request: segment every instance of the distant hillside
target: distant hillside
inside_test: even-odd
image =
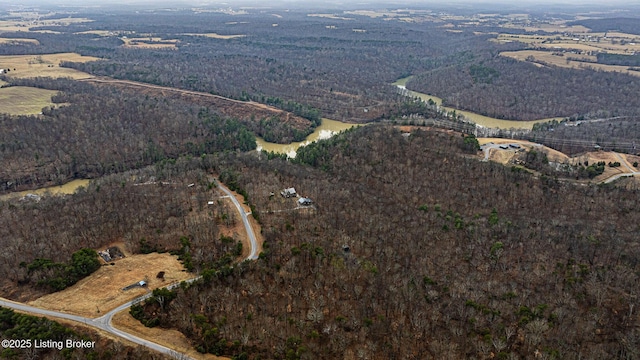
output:
[[[582,25],[590,29],[594,32],[598,32],[617,31],[625,33],[636,34],[640,35],[640,17],[631,18],[627,17],[620,17],[616,18],[586,19],[568,23],[569,26],[576,25]]]

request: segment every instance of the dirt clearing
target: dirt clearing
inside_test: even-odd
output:
[[[501,138],[478,138],[479,145],[483,145],[491,142],[495,144],[518,144],[527,150],[532,149],[546,152],[549,161],[562,163],[570,161],[570,157],[561,152],[545,146],[522,140],[507,139]],[[514,149],[493,149],[491,152],[490,160],[505,164],[511,160],[515,154]],[[506,154],[510,154],[510,156],[504,155]]]
[[[69,288],[59,292],[46,295],[29,303],[31,305],[47,309],[90,317],[98,317],[112,309],[145,293],[150,290],[194,277],[196,276],[185,271],[182,265],[175,256],[165,253],[153,253],[144,255],[129,255],[125,258],[115,261],[112,265],[106,264],[93,274]],[[147,289],[138,287],[127,291],[121,289],[126,286],[143,280],[147,281]],[[164,280],[155,277],[161,271],[165,271]]]

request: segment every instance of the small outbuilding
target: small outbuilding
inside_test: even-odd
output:
[[[291,187],[293,188],[288,188],[281,191],[281,195],[286,198],[294,197],[298,196],[297,195],[295,188]]]

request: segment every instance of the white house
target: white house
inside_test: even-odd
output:
[[[281,191],[281,195],[286,198],[294,197],[297,196],[296,190],[292,187],[293,188],[288,188]]]

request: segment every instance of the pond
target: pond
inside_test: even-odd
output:
[[[322,118],[322,122],[304,141],[287,144],[279,144],[267,142],[261,138],[257,138],[256,142],[257,144],[257,150],[262,151],[267,151],[286,154],[290,157],[295,157],[297,149],[303,146],[305,146],[317,140],[327,139],[341,131],[357,126],[357,124],[351,124],[329,119]]]

